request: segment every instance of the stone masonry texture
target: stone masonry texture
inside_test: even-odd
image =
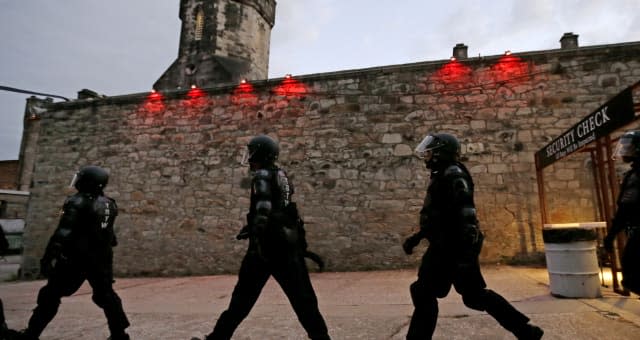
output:
[[[534,161],[534,153],[620,91],[640,80],[640,42],[562,50],[554,50],[460,60],[427,62],[259,81],[242,86],[232,85],[151,95],[145,93],[51,104],[41,118],[25,235],[24,274],[28,277],[38,271],[38,261],[55,226],[72,175],[81,165],[94,164],[107,168],[112,175],[106,193],[117,200],[120,210],[116,225],[120,245],[115,250],[115,274],[127,276],[236,273],[248,243],[233,238],[245,222],[249,202],[248,171],[238,163],[251,136],[264,133],[278,139],[281,149],[279,164],[289,172],[296,191],[294,197],[305,221],[310,248],[324,257],[329,271],[385,269],[417,266],[426,242],[422,243],[413,256],[406,256],[401,249],[402,240],[416,229],[429,175],[421,161],[412,156],[412,150],[428,132],[453,132],[461,140],[464,160],[474,177],[478,214],[486,239],[481,259],[486,262],[539,258],[544,249]],[[594,190],[588,154],[577,153],[545,169],[549,215],[552,223],[596,220]]]

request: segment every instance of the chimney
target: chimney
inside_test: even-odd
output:
[[[561,45],[561,49],[569,49],[578,48],[578,36],[577,34],[573,34],[573,32],[567,32],[561,37],[560,41]]]
[[[104,97],[105,96],[101,95],[94,91],[89,89],[83,89],[77,92],[77,99],[82,100],[87,99],[91,99]]]
[[[462,43],[459,43],[454,46],[453,51],[453,57],[454,57],[459,60],[464,59],[466,59],[468,55],[467,54],[468,46],[467,46]]]

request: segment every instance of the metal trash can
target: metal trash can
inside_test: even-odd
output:
[[[565,224],[546,224],[543,233],[546,263],[549,275],[551,294],[558,297],[577,298],[594,298],[601,297],[598,260],[597,259],[597,233],[592,223],[569,223]]]

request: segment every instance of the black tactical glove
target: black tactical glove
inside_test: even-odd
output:
[[[470,254],[475,254],[476,256],[480,254],[484,238],[483,234],[477,226],[478,225],[468,224],[463,227],[462,238],[462,244],[465,248]]]
[[[61,258],[63,258],[62,251],[62,244],[56,241],[51,240],[48,245],[44,255],[40,261],[40,273],[43,277],[48,278],[52,271],[56,262]]]
[[[250,238],[249,237],[250,232],[249,229],[250,229],[248,225],[245,225],[236,236],[237,241],[238,240],[242,240]]]
[[[259,215],[254,218],[252,228],[253,226],[253,230],[256,234],[256,236],[262,236],[266,232],[268,219],[265,215]]]
[[[612,234],[607,234],[604,239],[603,241],[603,245],[605,249],[609,252],[613,252],[614,244],[615,238],[616,240],[616,235]]]
[[[419,244],[422,238],[419,234],[413,234],[413,235],[407,238],[404,242],[402,246],[404,251],[407,255],[409,255],[413,253],[413,249]]]
[[[44,256],[40,261],[40,273],[42,277],[48,278],[52,271],[54,266],[53,261],[53,259],[52,259],[47,256]]]

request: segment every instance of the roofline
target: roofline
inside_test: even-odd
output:
[[[399,71],[408,71],[441,65],[447,63],[451,59],[436,60],[381,66],[301,75],[293,75],[299,81],[309,81],[335,79],[380,73],[389,73]],[[54,111],[82,107],[102,105],[135,103],[148,98],[149,92],[142,92],[129,94],[87,99],[53,103],[49,104],[48,108]],[[556,49],[522,52],[511,51],[520,58],[548,57],[557,57],[565,55],[588,53],[604,49],[631,47],[640,47],[640,41],[587,46],[575,48]],[[201,88],[210,95],[231,93],[238,85],[234,84],[223,84],[213,87]],[[285,77],[261,79],[249,81],[255,89],[271,87],[279,84]],[[504,54],[486,56],[472,57],[460,60],[460,62],[475,63],[490,62],[501,58]],[[166,99],[181,98],[191,89],[177,89],[168,91],[161,91]]]

